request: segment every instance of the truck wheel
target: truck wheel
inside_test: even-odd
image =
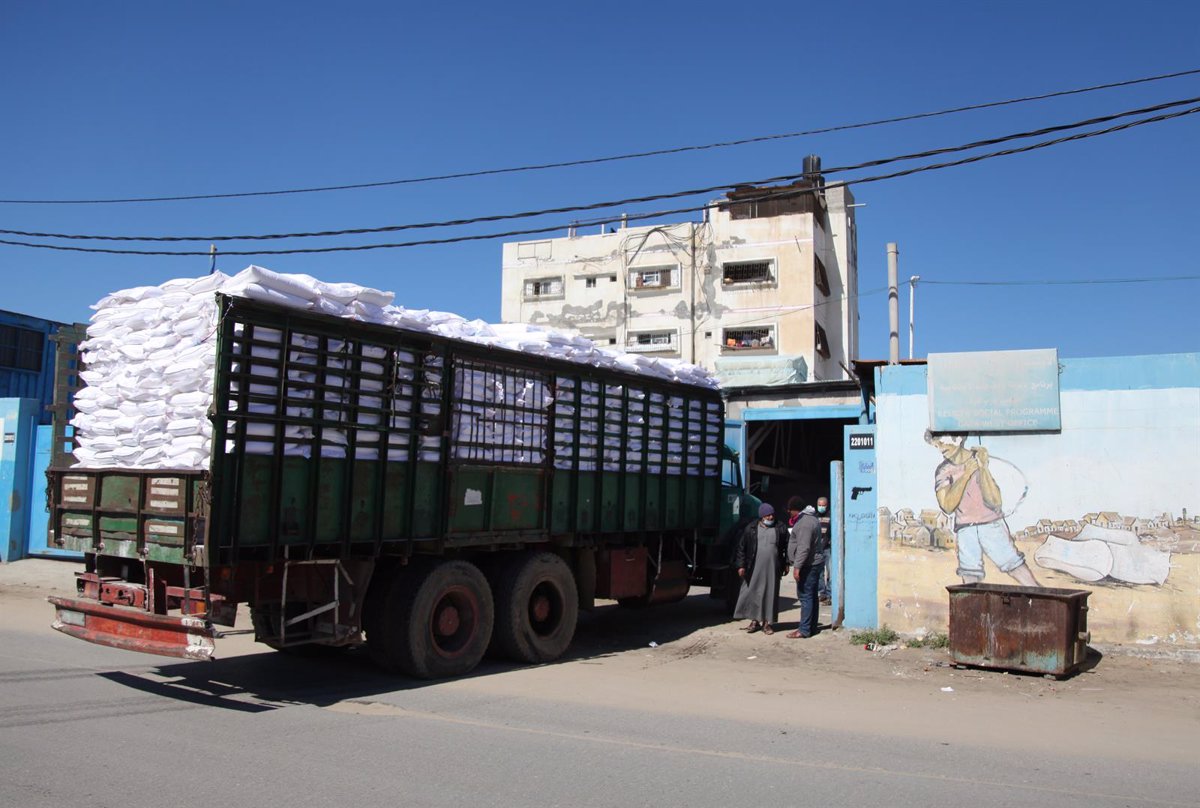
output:
[[[573,574],[563,559],[553,553],[543,552],[517,556],[501,572],[494,593],[496,612],[493,646],[499,653],[518,662],[541,663],[555,660],[563,654],[573,638],[578,616],[578,593]]]
[[[385,629],[389,595],[393,587],[397,586],[397,579],[403,577],[408,581],[404,586],[414,586],[413,580],[416,575],[423,574],[428,564],[422,560],[416,559],[403,566],[376,567],[370,580],[363,608],[362,625],[365,635],[368,654],[379,667],[388,668],[390,660]]]
[[[439,678],[456,676],[469,672],[479,663],[490,642],[493,624],[492,595],[486,580],[478,568],[468,562],[456,560],[442,562],[396,575],[385,599],[375,632],[382,634],[379,643],[371,642],[373,657],[387,668],[420,678]]]

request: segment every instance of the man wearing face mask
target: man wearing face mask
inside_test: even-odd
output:
[[[829,561],[831,545],[831,518],[829,512],[829,501],[827,497],[822,496],[817,499],[816,509],[817,517],[820,527],[820,538],[825,562],[818,586],[818,598],[821,604],[831,604],[830,575],[830,568]]]
[[[772,624],[778,620],[778,598],[781,575],[787,570],[786,553],[788,532],[785,527],[775,519],[774,509],[770,504],[764,503],[759,507],[759,521],[747,525],[740,538],[735,553],[734,562],[742,582],[733,618],[751,620],[745,630],[751,633],[759,631],[769,635],[775,633]]]
[[[820,523],[813,506],[805,506],[799,496],[794,496],[788,501],[789,521],[789,540],[787,550],[787,560],[793,567],[801,608],[801,614],[798,628],[786,636],[790,638],[808,638],[816,633],[818,622],[817,588],[824,566],[824,552],[822,546]]]

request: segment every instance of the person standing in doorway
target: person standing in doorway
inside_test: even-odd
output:
[[[925,434],[926,441],[943,455],[943,462],[937,466],[934,476],[934,492],[942,512],[953,517],[958,563],[957,573],[965,584],[980,582],[985,578],[984,557],[989,558],[997,567],[1021,585],[1032,586],[1040,585],[1026,563],[1024,556],[1016,547],[1004,518],[1001,490],[989,470],[989,453],[984,446],[966,447],[966,434],[933,435],[928,429]]]
[[[741,583],[733,618],[751,620],[745,629],[751,633],[759,631],[769,635],[774,633],[773,623],[778,622],[778,598],[781,575],[786,571],[787,563],[785,558],[787,538],[787,529],[776,520],[773,506],[764,502],[759,509],[759,520],[746,526],[740,538],[735,552],[734,561]]]
[[[822,553],[825,560],[818,584],[818,599],[821,604],[831,604],[830,573],[829,555],[831,548],[831,517],[829,511],[829,497],[822,496],[817,499],[816,508],[817,517],[820,527],[820,534]]]
[[[805,506],[800,497],[794,496],[788,501],[789,521],[790,525],[787,558],[793,569],[793,575],[797,583],[801,611],[799,624],[796,630],[788,634],[788,638],[808,638],[816,634],[818,623],[817,587],[825,565],[824,552],[821,543],[820,523],[812,506]]]

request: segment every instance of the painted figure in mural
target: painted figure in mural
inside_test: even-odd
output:
[[[787,531],[783,524],[776,520],[773,507],[766,502],[759,507],[759,520],[746,526],[735,550],[734,563],[742,582],[734,613],[735,619],[750,619],[744,630],[753,633],[759,631],[769,635],[775,633],[772,624],[778,620],[778,599],[781,575],[786,571],[787,563],[785,558]]]
[[[818,584],[825,568],[825,554],[820,523],[813,506],[805,506],[799,495],[789,498],[787,508],[789,515],[789,539],[787,549],[787,560],[793,567],[801,608],[801,613],[798,628],[786,636],[790,638],[809,638],[817,632],[819,609],[817,595]]]
[[[830,576],[830,565],[829,555],[831,547],[831,517],[829,511],[829,502],[828,497],[822,496],[817,499],[816,508],[817,516],[821,531],[821,541],[825,556],[826,562],[824,566],[824,571],[819,581],[818,596],[820,603],[827,604],[831,603]]]
[[[985,578],[984,560],[985,556],[1017,582],[1027,586],[1039,586],[1038,582],[1014,542],[1008,528],[1003,510],[1002,493],[989,468],[989,454],[984,446],[966,447],[966,434],[949,434],[935,435],[926,430],[925,440],[942,454],[944,458],[935,471],[934,488],[939,505],[944,513],[953,516],[958,558],[958,574],[964,583],[980,582]]]

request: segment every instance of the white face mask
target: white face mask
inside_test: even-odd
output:
[[[827,506],[819,506],[821,505],[817,506],[817,511],[822,514],[826,513],[828,509]]]
[[[775,522],[774,516],[769,516],[765,517],[761,520],[762,525],[768,527],[772,527]]]

